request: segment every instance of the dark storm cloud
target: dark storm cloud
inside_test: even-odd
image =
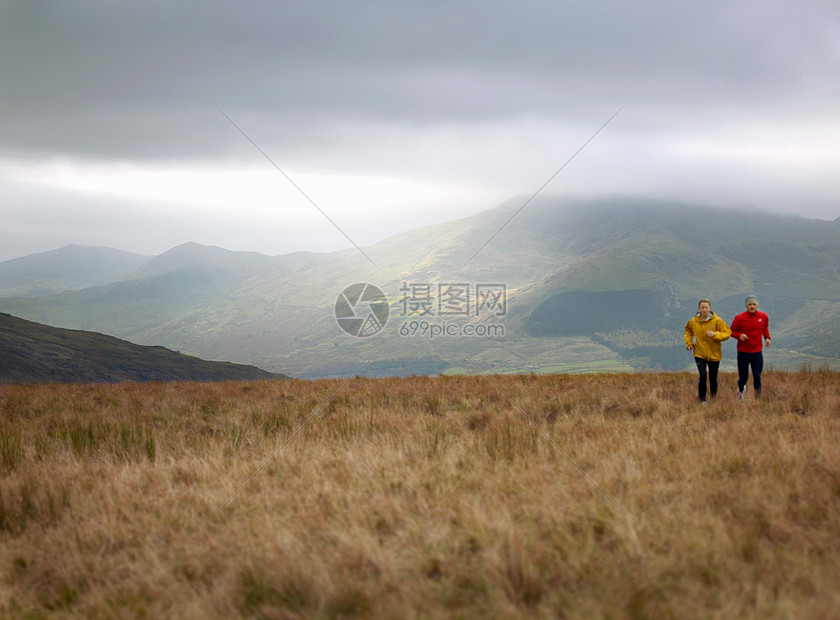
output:
[[[37,3],[14,0],[0,8],[0,72],[3,84],[0,146],[6,154],[41,156],[55,154],[94,158],[214,157],[240,142],[213,107],[216,103],[272,144],[325,146],[338,139],[356,140],[372,126],[428,127],[478,123],[502,123],[529,115],[570,121],[606,118],[620,103],[631,102],[635,113],[628,115],[642,130],[667,131],[703,119],[751,118],[768,112],[776,119],[828,107],[838,95],[838,9],[826,2],[785,3],[593,2],[309,2],[175,2],[113,3],[94,1]]]

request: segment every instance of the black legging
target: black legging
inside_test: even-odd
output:
[[[750,368],[752,369],[754,389],[756,394],[760,396],[761,390],[761,375],[763,367],[763,355],[761,351],[751,353],[738,351],[737,355],[738,371],[739,374],[738,387],[742,392],[745,388],[749,377]]]
[[[695,357],[695,361],[699,372],[698,391],[698,396],[701,401],[706,401],[707,381],[707,367],[708,369],[708,374],[709,390],[712,397],[715,397],[718,389],[717,377],[720,361],[711,361],[704,359]]]

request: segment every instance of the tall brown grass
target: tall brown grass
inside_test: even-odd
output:
[[[452,377],[303,382],[0,386],[0,617],[334,618],[540,617],[587,618],[840,618],[840,375],[830,372],[766,373],[763,400],[736,401],[733,376],[723,375],[721,396],[703,408],[696,403],[694,374],[661,374]]]

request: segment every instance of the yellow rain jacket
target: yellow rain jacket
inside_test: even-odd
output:
[[[722,357],[721,343],[731,337],[731,330],[722,319],[713,312],[712,311],[704,322],[698,313],[688,321],[685,327],[685,339],[686,347],[693,346],[694,357],[704,359],[708,361],[720,361]],[[706,331],[714,332],[712,337],[706,336]]]

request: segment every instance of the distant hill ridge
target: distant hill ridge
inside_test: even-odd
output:
[[[225,362],[212,362],[181,354],[159,346],[140,346],[113,337],[91,332],[54,328],[0,313],[0,383],[18,383],[67,382],[78,383],[136,381],[206,381],[288,379],[286,375],[270,373],[255,367]]]
[[[69,245],[59,249],[0,262],[0,297],[30,297],[47,295],[109,283],[127,274],[152,258],[112,248],[75,245]]]
[[[376,267],[355,249],[319,254],[263,255],[189,243],[148,259],[109,282],[34,298],[0,292],[0,310],[40,323],[107,333],[142,344],[158,343],[205,358],[226,359],[301,376],[340,376],[353,374],[365,360],[376,358],[367,368],[379,374],[475,372],[464,364],[464,353],[486,362],[484,369],[502,372],[603,368],[618,370],[691,367],[680,336],[681,324],[692,315],[698,298],[708,296],[729,321],[747,293],[757,293],[777,333],[769,363],[788,368],[807,364],[840,363],[840,220],[824,221],[758,211],[618,198],[587,200],[542,196],[520,211],[524,198],[513,199],[497,208],[476,215],[395,235],[364,249]],[[505,283],[508,303],[504,339],[400,338],[400,287],[405,283]],[[346,286],[358,282],[374,282],[393,303],[390,322],[378,335],[365,339],[352,338],[340,330],[334,316],[335,298]],[[624,303],[633,311],[621,314]]]

